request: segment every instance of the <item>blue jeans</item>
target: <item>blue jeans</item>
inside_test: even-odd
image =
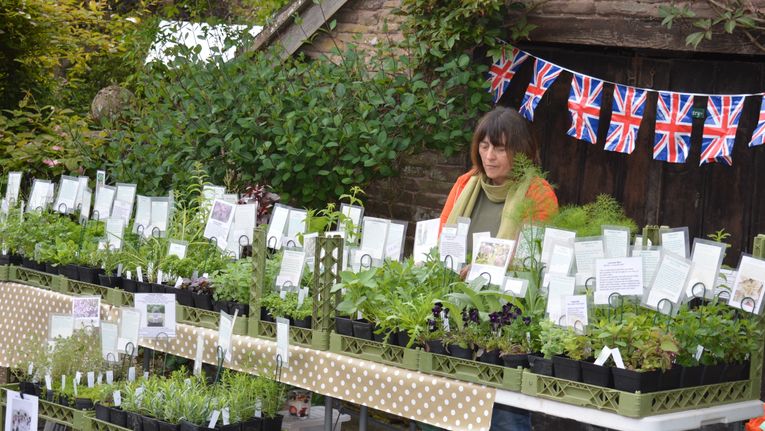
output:
[[[531,431],[530,411],[503,405],[495,404],[493,410],[490,431]],[[421,423],[417,423],[420,430],[427,431],[445,431],[441,428]]]

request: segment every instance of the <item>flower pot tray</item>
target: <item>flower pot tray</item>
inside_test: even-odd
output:
[[[220,322],[220,312],[209,311],[191,307],[184,306],[176,303],[176,321],[180,323],[217,330]],[[248,317],[237,316],[233,330],[233,335],[247,335],[248,321]]]
[[[10,266],[8,273],[8,280],[14,282],[18,282],[45,289],[54,291],[59,289],[61,277],[50,274],[40,271],[30,269],[18,266]]]
[[[301,345],[299,346],[320,350],[329,350],[329,334],[324,331],[293,326],[289,326],[290,344]],[[276,323],[261,320],[254,315],[249,322],[248,335],[252,337],[256,337],[274,341],[276,340]]]
[[[7,281],[9,280],[9,276],[10,266],[8,265],[0,265],[0,281]]]
[[[380,363],[396,366],[412,370],[418,370],[419,364],[419,359],[421,351],[380,342],[331,333],[330,336],[330,346],[329,350],[335,353],[354,357]]]
[[[132,431],[132,429],[125,428],[106,421],[100,420],[95,417],[93,413],[89,412],[85,415],[86,426],[87,426],[86,430],[93,431]]]
[[[419,371],[427,373],[499,388],[515,391],[521,391],[523,369],[505,367],[481,362],[425,352],[420,352]]]
[[[60,282],[59,291],[63,293],[77,295],[99,295],[105,303],[116,306],[127,306],[133,304],[133,294],[126,291],[103,286],[65,278],[61,277]]]
[[[624,416],[638,418],[665,413],[709,407],[717,405],[756,399],[759,392],[759,380],[756,380],[756,390],[752,390],[753,380],[741,381],[648,393],[631,393],[533,373],[525,371],[522,380],[522,392],[527,395],[616,413]]]

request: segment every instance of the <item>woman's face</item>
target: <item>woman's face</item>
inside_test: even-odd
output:
[[[487,176],[494,184],[499,185],[503,184],[506,180],[510,172],[512,161],[512,153],[509,153],[504,146],[500,145],[495,146],[487,135],[479,144],[479,153],[484,170]]]

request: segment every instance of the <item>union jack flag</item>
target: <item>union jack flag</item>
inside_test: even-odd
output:
[[[496,104],[502,96],[509,85],[516,72],[529,56],[530,54],[513,47],[510,60],[506,57],[504,48],[503,46],[500,59],[490,67],[489,74],[489,79],[491,83],[489,91],[494,94],[494,103]]]
[[[643,115],[647,94],[647,90],[616,84],[613,95],[612,114],[605,146],[605,150],[623,153],[630,154],[634,151],[638,132]]]
[[[708,96],[707,115],[704,128],[701,151],[700,164],[712,163],[717,162],[732,166],[732,152],[737,128],[743,106],[744,96]]]
[[[754,132],[748,147],[753,147],[763,145],[765,138],[765,95],[763,98],[759,115],[758,124]]]
[[[571,115],[571,125],[567,134],[578,139],[584,140],[594,144],[596,142],[601,104],[601,100],[603,85],[603,81],[587,76],[574,73],[568,103],[568,109]]]
[[[659,92],[657,108],[653,156],[654,160],[660,160],[672,163],[685,163],[688,153],[692,128],[692,118],[693,96],[685,94],[670,92]]]
[[[531,81],[525,92],[523,100],[519,109],[519,113],[525,117],[528,121],[533,121],[534,112],[540,100],[546,91],[552,84],[563,69],[561,67],[535,57],[534,73]]]

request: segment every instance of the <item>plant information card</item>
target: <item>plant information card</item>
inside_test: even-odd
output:
[[[616,226],[602,226],[602,237],[604,242],[605,256],[607,258],[615,258],[628,257],[630,248],[630,232],[629,228]]]
[[[577,273],[581,277],[586,279],[595,275],[595,263],[597,259],[601,259],[605,257],[604,245],[603,240],[599,237],[588,237],[586,238],[578,238],[574,243],[574,248]]]
[[[575,330],[583,332],[585,327],[588,325],[588,308],[587,295],[572,295],[564,297],[564,308],[563,312],[565,317],[565,326],[574,328]]]
[[[741,259],[733,287],[729,305],[753,313],[759,314],[761,311],[765,281],[765,261],[744,254]]]
[[[116,188],[111,186],[103,186],[96,189],[96,197],[93,209],[93,216],[95,220],[101,220],[109,218],[114,199],[116,192]]]
[[[689,257],[689,234],[687,226],[682,228],[666,229],[661,229],[660,232],[662,249],[675,254],[684,258]]]
[[[62,175],[56,200],[54,204],[54,210],[63,214],[69,214],[75,210],[75,204],[80,184],[78,178]]]
[[[686,283],[693,267],[693,263],[689,260],[670,252],[664,251],[662,255],[655,277],[651,286],[650,291],[645,300],[645,305],[665,314],[673,314],[678,311],[678,304],[680,303],[685,292]]]
[[[642,259],[639,257],[622,257],[624,258],[601,259],[596,259],[596,287],[594,297],[594,303],[597,305],[608,305],[610,296],[615,293],[624,296],[638,296],[642,297],[644,292]]]
[[[440,224],[440,218],[417,222],[415,233],[413,253],[413,258],[416,263],[425,262],[431,250],[438,247],[438,236]]]
[[[707,298],[713,298],[715,291],[715,282],[724,258],[725,244],[696,238],[694,241],[692,257],[693,269],[688,281],[685,294],[687,298],[699,297],[703,296]]]
[[[472,281],[479,277],[484,276],[491,284],[500,285],[504,282],[505,275],[515,244],[514,240],[499,239],[487,237],[482,237],[478,243],[474,243],[474,250],[469,273],[467,277],[468,282]]]
[[[215,239],[218,249],[225,250],[226,246],[226,242],[231,225],[233,221],[235,205],[216,198],[213,202],[212,208],[209,214],[203,235],[207,239]]]
[[[119,333],[117,343],[117,349],[119,353],[125,354],[129,354],[133,356],[137,356],[138,341],[140,329],[141,316],[141,312],[134,308],[120,308],[120,312]]]
[[[575,277],[571,277],[557,274],[549,274],[547,313],[549,319],[556,324],[561,325],[564,311],[564,298],[573,295],[575,290]]]
[[[384,258],[385,252],[385,248],[390,220],[372,217],[363,217],[362,233],[360,249],[362,254],[368,254],[373,260],[380,261]]]
[[[142,337],[159,339],[164,337],[173,338],[176,336],[175,294],[137,294],[134,295],[135,308],[140,312],[141,316],[139,330],[139,336]]]
[[[18,198],[21,184],[22,174],[21,172],[9,172],[8,178],[8,182],[6,190],[5,199],[9,206],[12,206],[16,203],[18,203]]]
[[[74,329],[79,329],[87,327],[98,327],[100,320],[100,306],[101,296],[83,296],[81,297],[72,297],[72,315],[74,319]]]
[[[287,224],[290,211],[289,207],[281,204],[275,204],[272,211],[271,218],[269,223],[266,241],[267,241],[267,247],[277,250],[281,249],[282,241]]]
[[[279,273],[276,278],[276,286],[280,287],[287,286],[291,286],[297,288],[300,286],[300,282],[305,263],[305,254],[302,250],[284,249]]]
[[[576,236],[576,232],[547,227],[544,231],[544,238],[542,244],[542,252],[541,259],[544,264],[549,264],[551,259],[554,245],[557,244],[567,245],[573,247],[573,243]]]

